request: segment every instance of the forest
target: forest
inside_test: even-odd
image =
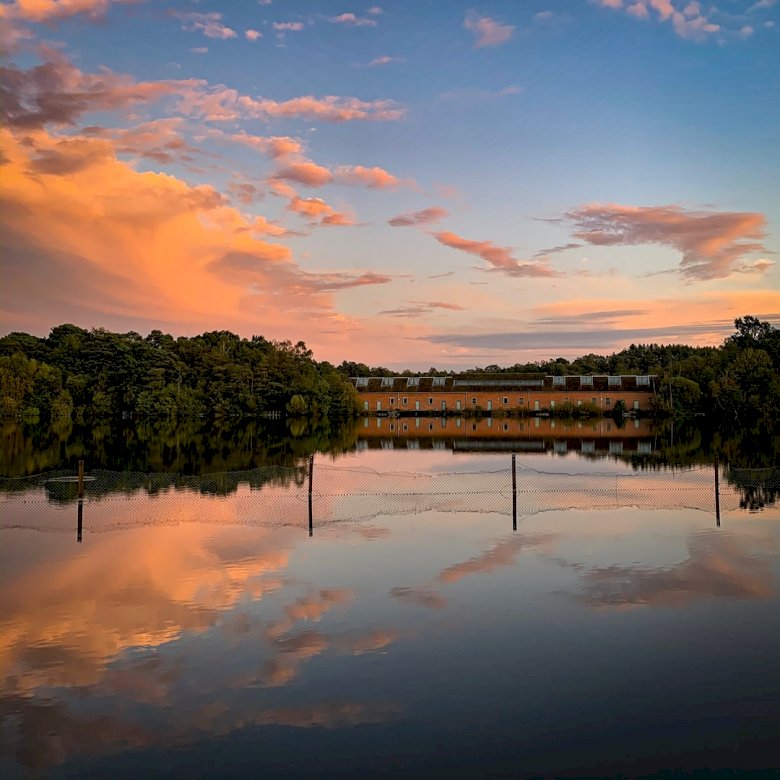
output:
[[[54,327],[45,339],[17,331],[0,338],[0,416],[32,422],[68,417],[80,421],[119,416],[129,420],[250,418],[272,413],[315,419],[346,419],[359,413],[358,401],[349,376],[390,376],[399,372],[344,360],[337,368],[327,361],[318,362],[303,342],[271,341],[257,335],[247,339],[227,331],[211,331],[195,337],[174,337],[154,329],[147,337],[134,332],[120,334],[101,329],[87,330],[68,323]],[[544,362],[475,368],[457,373],[654,374],[660,379],[655,411],[661,416],[716,416],[725,423],[749,427],[775,421],[780,415],[780,329],[751,315],[735,319],[735,331],[720,347],[638,344],[607,356],[589,354],[570,361],[562,357]],[[404,371],[402,375],[441,375],[452,373],[432,368],[423,372]]]

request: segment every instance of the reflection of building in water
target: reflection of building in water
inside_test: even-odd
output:
[[[587,406],[594,410],[609,412],[622,400],[625,409],[639,413],[651,411],[651,400],[657,393],[657,375],[626,375],[548,376],[540,374],[468,375],[433,377],[356,377],[351,380],[357,391],[364,411],[374,413],[397,412],[401,414],[448,414],[478,410],[489,413],[508,412],[534,413]]]
[[[444,449],[460,451],[518,451],[541,452],[550,451],[562,454],[571,451],[578,451],[584,454],[620,454],[626,452],[645,454],[653,452],[655,439],[650,421],[638,418],[627,420],[621,426],[609,418],[579,420],[531,417],[519,418],[403,417],[399,418],[363,417],[361,434],[358,440],[358,449]]]

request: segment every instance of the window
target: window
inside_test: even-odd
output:
[[[419,377],[409,377],[407,380],[407,387],[409,388],[414,387],[418,387],[419,385]]]
[[[369,400],[368,402],[367,400],[363,402],[363,408],[364,410],[368,410],[369,408]]]
[[[369,378],[367,377],[358,377],[356,380],[356,388],[365,388],[368,386]]]
[[[509,400],[508,397],[503,397],[502,401],[504,405],[508,405]]]
[[[636,382],[637,386],[650,386],[651,382],[650,381],[650,376],[636,376]]]
[[[592,403],[595,404],[597,403],[597,399],[596,397],[592,397],[591,400]]]
[[[555,409],[556,402],[554,401],[556,400],[551,400],[550,403],[550,409]]]
[[[582,400],[577,400],[577,407],[581,407],[582,405]]]
[[[564,397],[564,402],[567,403],[570,401],[569,397]]]
[[[407,405],[408,403],[408,399],[407,397],[403,397],[402,400],[402,405]]]
[[[461,408],[461,402],[460,400],[456,400],[456,410],[460,410]]]
[[[633,405],[633,409],[636,411],[638,411],[640,407],[640,404],[638,400],[634,400]]]
[[[518,400],[518,405],[520,406],[524,406],[524,398],[520,397]]]
[[[393,385],[393,378],[391,377],[383,377],[381,381],[381,387],[385,388],[392,387]]]
[[[428,399],[428,404],[431,405],[433,404],[433,399],[434,398],[430,397]]]
[[[593,376],[580,376],[580,387],[593,387]]]
[[[622,380],[621,376],[608,376],[608,387],[621,387],[621,381]]]
[[[392,407],[393,404],[394,406],[395,398],[391,396],[389,399],[389,403]]]
[[[612,398],[608,397],[606,398],[605,399],[605,405],[607,406],[611,405],[611,399]]]
[[[434,377],[433,380],[433,386],[436,387],[444,387],[446,384],[446,377]]]
[[[553,376],[553,387],[565,387],[566,381],[565,376]]]
[[[471,401],[472,405],[476,405],[477,403],[477,399],[476,397],[472,397]]]

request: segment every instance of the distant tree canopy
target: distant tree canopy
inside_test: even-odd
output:
[[[657,413],[687,416],[700,412],[720,416],[727,422],[749,425],[780,417],[780,329],[753,316],[746,316],[735,319],[736,333],[728,337],[720,347],[696,347],[683,345],[631,344],[628,348],[608,356],[589,354],[570,361],[562,357],[549,360],[508,366],[488,365],[456,373],[542,373],[547,375],[632,374],[659,376],[660,391],[656,404]],[[394,373],[383,367],[374,367],[345,361],[337,369],[347,376],[388,376]],[[432,376],[448,373],[432,368],[423,372],[404,371],[400,375]]]
[[[175,338],[156,329],[145,338],[134,332],[119,334],[100,329],[87,330],[68,324],[55,327],[46,339],[14,332],[0,339],[0,415],[34,419],[39,417],[128,415],[141,418],[246,417],[269,411],[283,411],[296,396],[295,410],[304,408],[310,417],[352,417],[357,408],[356,394],[347,379],[328,363],[315,361],[304,343],[272,342],[258,335],[246,340],[228,331],[213,331],[191,338]]]
[[[65,324],[53,328],[47,339],[16,332],[0,338],[0,415],[25,418],[102,417],[119,414],[146,419],[170,419],[246,417],[274,410],[314,418],[352,416],[358,412],[357,396],[347,378],[353,376],[390,376],[397,372],[344,360],[337,368],[326,362],[316,362],[304,342],[270,341],[257,335],[248,340],[228,331],[211,331],[195,337],[174,337],[154,329],[146,338],[133,331],[122,334]],[[561,357],[549,361],[471,369],[465,373],[628,374],[657,374],[661,385],[656,405],[658,413],[686,416],[702,411],[745,426],[780,417],[780,330],[750,315],[735,320],[735,331],[720,348],[649,344],[634,345],[608,356],[589,354],[570,361]],[[453,374],[432,367],[424,372],[403,371],[404,376]]]

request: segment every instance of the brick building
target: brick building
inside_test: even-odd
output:
[[[651,398],[656,394],[657,377],[653,375],[621,375],[554,376],[534,375],[463,375],[438,377],[360,377],[352,379],[361,401],[364,412],[384,414],[392,412],[402,414],[462,414],[471,410],[490,414],[499,412],[550,413],[566,405],[574,407],[590,404],[605,412],[610,412],[618,401],[623,401],[627,410],[639,413],[651,411]]]

